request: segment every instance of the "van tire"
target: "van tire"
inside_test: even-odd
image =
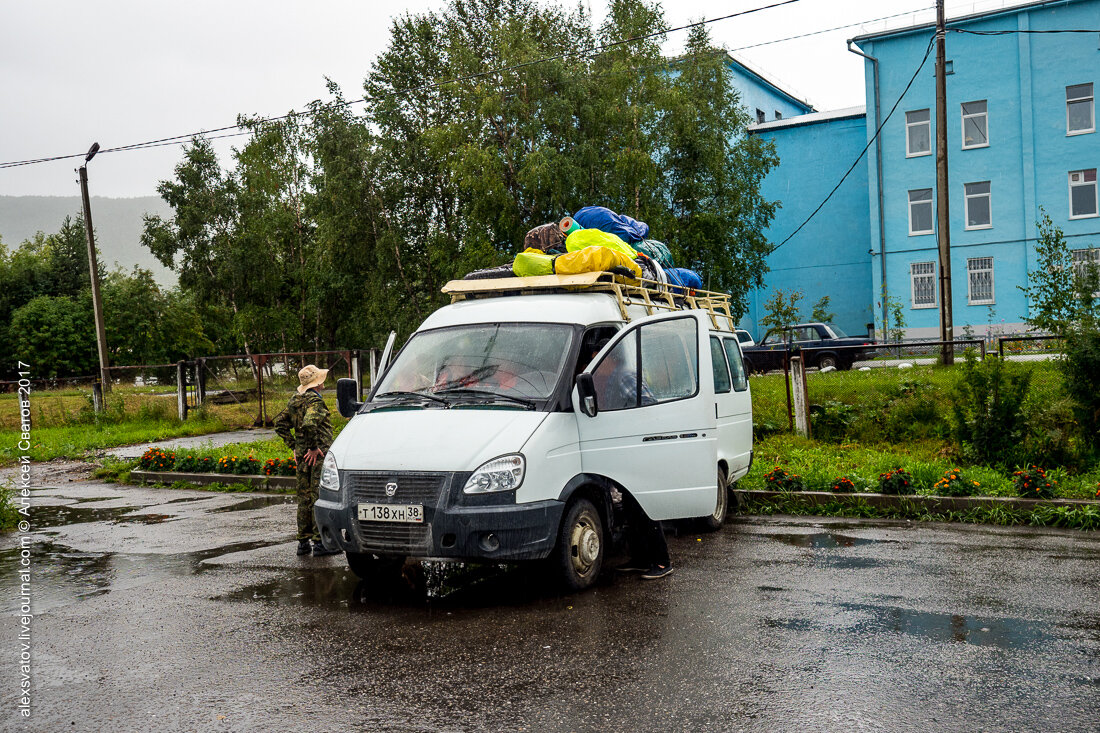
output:
[[[369,553],[345,552],[349,568],[356,576],[363,580],[382,580],[396,578],[406,559],[404,556],[388,557],[382,557]]]
[[[717,485],[716,508],[713,514],[703,518],[702,522],[703,528],[707,531],[717,531],[722,527],[728,513],[730,494],[727,482],[727,477],[725,471],[720,465],[717,470]]]
[[[593,503],[587,499],[577,498],[568,505],[560,527],[551,565],[564,589],[571,592],[583,590],[593,585],[599,575],[605,555],[605,533],[602,518]]]

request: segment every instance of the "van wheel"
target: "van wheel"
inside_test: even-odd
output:
[[[359,578],[365,580],[380,580],[396,578],[406,559],[403,555],[394,557],[388,556],[382,557],[369,553],[361,553],[347,552],[346,556],[349,568]]]
[[[717,488],[716,507],[714,512],[702,520],[704,530],[711,531],[716,531],[721,528],[724,522],[728,511],[729,501],[729,490],[727,484],[726,472],[719,466],[717,472]]]
[[[599,513],[593,504],[586,499],[581,498],[572,502],[568,507],[561,525],[555,551],[554,562],[556,573],[567,591],[580,591],[592,585],[600,573],[605,552],[603,523]]]

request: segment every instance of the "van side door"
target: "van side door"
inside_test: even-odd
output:
[[[631,493],[652,520],[706,516],[714,511],[716,502],[717,429],[712,378],[710,372],[709,318],[702,311],[678,311],[635,320],[601,351],[585,371],[592,376],[598,411],[593,418],[581,411],[576,387],[572,397],[577,420],[582,471],[611,478]]]

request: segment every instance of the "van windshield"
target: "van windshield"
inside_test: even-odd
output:
[[[478,324],[445,328],[415,334],[403,349],[379,386],[375,396],[385,398],[388,393],[415,393],[450,397],[449,393],[470,395],[490,393],[523,400],[546,400],[551,396],[570,352],[574,329],[568,324]]]

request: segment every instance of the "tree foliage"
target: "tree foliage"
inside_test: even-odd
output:
[[[451,0],[442,11],[403,15],[392,22],[389,47],[377,58],[364,83],[365,109],[356,114],[333,83],[328,84],[329,100],[278,121],[243,120],[254,134],[223,171],[208,140],[199,138],[187,147],[173,177],[158,189],[174,210],[172,218],[148,218],[143,242],[160,260],[180,273],[180,286],[202,304],[229,312],[232,338],[246,349],[364,346],[378,343],[391,328],[407,333],[444,301],[439,289],[449,280],[475,269],[508,262],[520,248],[527,230],[591,204],[603,205],[650,223],[652,237],[667,242],[679,262],[700,271],[708,287],[732,293],[736,318],[745,312],[747,291],[761,284],[767,247],[764,235],[776,206],[760,197],[760,181],[777,161],[771,145],[744,132],[748,119],[733,88],[726,54],[713,46],[704,26],[693,28],[682,57],[668,60],[659,51],[666,25],[660,5],[642,0],[613,0],[606,20],[596,28],[584,10],[527,0]]]
[[[761,326],[767,330],[785,328],[796,323],[800,320],[800,303],[803,297],[803,292],[795,290],[788,292],[778,288],[765,303],[765,314],[760,320]]]

